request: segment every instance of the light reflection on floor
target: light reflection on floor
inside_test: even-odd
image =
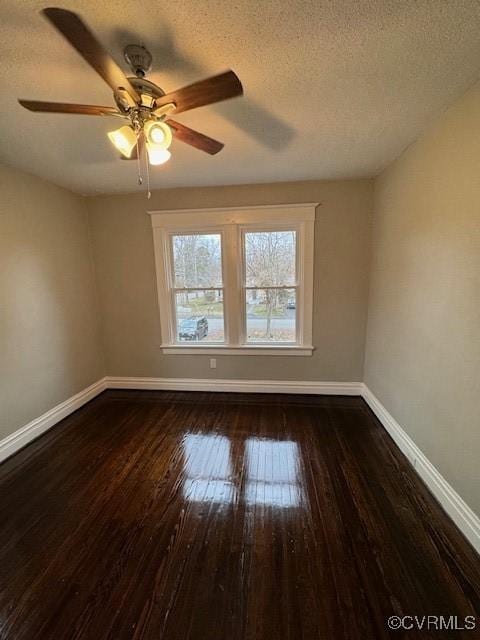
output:
[[[297,443],[292,441],[277,441],[268,439],[248,438],[246,442],[246,469],[247,473],[245,491],[245,501],[250,504],[262,504],[282,508],[299,506],[301,499],[301,489],[298,476],[298,467],[299,453]]]
[[[237,469],[243,469],[244,473],[239,473],[237,478],[233,472],[234,464],[230,439],[224,435],[196,434],[187,433],[183,439],[185,479],[183,485],[183,496],[187,501],[229,504],[242,500],[248,505],[260,505],[281,509],[299,507],[304,499],[299,468],[300,451],[296,442],[289,440],[280,441],[262,438],[247,438],[236,452],[237,456],[242,455],[244,459],[235,461]]]
[[[184,497],[189,501],[231,503],[236,499],[236,488],[231,478],[232,471],[229,440],[226,436],[212,435],[187,434],[183,441],[183,446],[185,455],[184,470],[186,476],[183,488]]]

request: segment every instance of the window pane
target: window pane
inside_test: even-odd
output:
[[[222,287],[221,234],[197,234],[195,235],[176,235],[172,237],[173,247],[174,277],[174,288]]]
[[[246,290],[247,342],[296,342],[296,289],[250,289]]]
[[[177,292],[175,296],[177,327],[177,341],[182,342],[197,341],[208,342],[224,342],[224,334],[223,290],[198,290],[197,291]]]
[[[245,254],[246,286],[258,287],[296,285],[296,271],[295,267],[296,259],[296,231],[274,231],[272,232],[245,232]]]

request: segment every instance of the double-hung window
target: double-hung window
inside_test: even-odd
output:
[[[151,212],[154,240],[162,342],[161,348],[167,353],[309,355],[312,351],[312,308],[315,204],[302,204],[242,208],[165,211]]]

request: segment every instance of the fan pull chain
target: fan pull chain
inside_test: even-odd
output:
[[[147,150],[146,145],[144,145],[145,147],[145,161],[146,167],[147,187],[147,199],[150,199],[151,197],[150,185],[149,164]]]
[[[138,139],[138,135],[137,137],[136,147],[137,153],[137,168],[138,180],[138,184],[140,187],[143,183],[143,179],[141,173],[141,168],[140,151]]]

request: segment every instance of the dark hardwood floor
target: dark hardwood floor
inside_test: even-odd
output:
[[[480,561],[439,507],[360,398],[108,391],[59,424],[37,441],[0,466],[0,639],[5,640],[271,640],[366,640],[378,638],[479,638],[480,631],[388,632],[387,619],[390,615],[435,616],[480,616]]]

